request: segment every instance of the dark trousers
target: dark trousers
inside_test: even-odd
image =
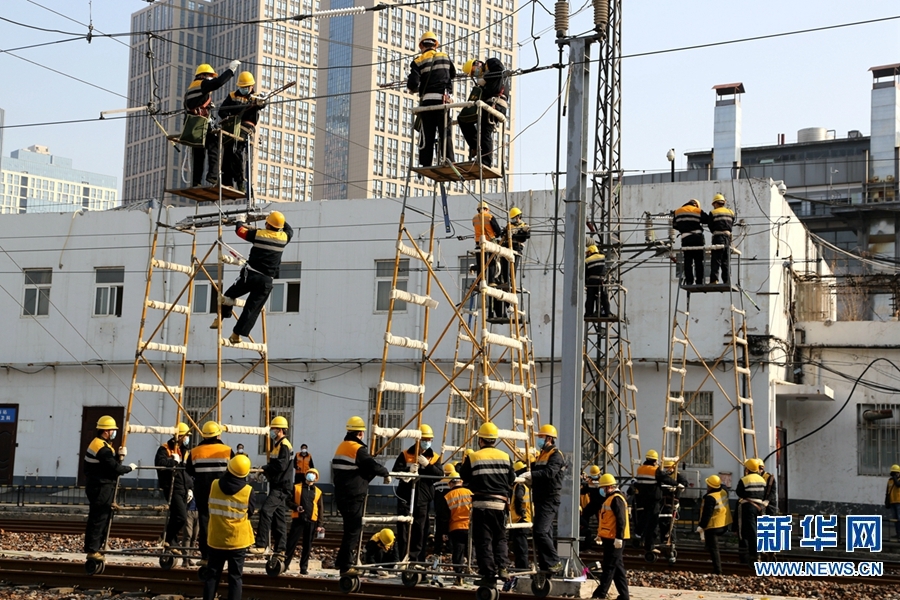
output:
[[[598,300],[600,309],[599,316],[607,316],[610,312],[610,306],[608,294],[605,288],[602,284],[593,284],[589,283],[586,287],[585,308],[585,316],[598,316],[597,310]]]
[[[713,234],[711,243],[714,245],[725,245],[726,248],[719,250],[711,250],[711,254],[710,283],[714,283],[717,281],[719,272],[721,268],[721,283],[730,283],[730,273],[729,268],[730,252],[731,236],[724,234]]]
[[[207,537],[209,517],[208,497],[202,498],[195,495],[195,499],[197,506],[199,531],[198,544],[202,560],[208,559],[208,552]]]
[[[479,139],[482,158],[482,164],[489,167],[492,166],[493,147],[493,134],[495,127],[491,116],[486,112],[482,112],[480,136],[476,122],[466,123],[459,122],[459,127],[468,147],[468,159],[472,161],[477,160]]]
[[[365,496],[347,496],[335,494],[335,499],[338,510],[343,520],[343,532],[341,545],[335,560],[335,567],[344,572],[355,564],[362,531],[362,521]]]
[[[273,547],[275,552],[284,552],[286,547],[286,492],[277,489],[270,491],[260,511],[256,543],[257,547],[265,548],[269,546],[270,533]]]
[[[181,494],[176,492],[172,494],[169,507],[169,513],[165,533],[165,542],[170,545],[177,545],[179,535],[187,520],[187,507],[186,498]]]
[[[713,564],[715,574],[722,575],[722,567],[718,541],[719,537],[725,533],[726,529],[724,526],[720,528],[716,528],[706,529],[704,532],[705,540],[704,544],[706,549],[709,553]]]
[[[467,564],[468,544],[468,529],[458,529],[449,532],[448,536],[451,549],[452,561],[455,573],[465,573],[465,568],[463,565]]]
[[[534,508],[533,525],[532,529],[535,548],[537,555],[539,569],[545,571],[561,562],[557,553],[552,529],[554,521],[558,514],[560,501],[557,499],[544,502],[535,502]]]
[[[508,565],[508,548],[506,532],[504,511],[478,508],[474,508],[471,513],[473,537],[473,542],[479,574],[484,578],[496,578],[500,570],[505,570]]]
[[[402,523],[397,523],[397,531],[396,542],[398,549],[398,555],[403,556],[407,551],[407,544],[409,544],[409,551],[408,556],[410,561],[424,561],[427,555],[425,544],[429,530],[429,508],[427,503],[423,505],[418,503],[412,513],[413,520],[412,524]],[[406,516],[410,514],[408,501],[398,500],[397,507],[397,514]]]
[[[450,119],[446,111],[434,110],[419,113],[418,120],[420,132],[419,161],[419,166],[429,166],[433,165],[435,143],[436,139],[443,150],[444,157],[453,162],[455,158],[452,137],[449,126]],[[437,106],[443,104],[442,100],[426,100],[421,102],[419,106]]]
[[[249,294],[237,323],[232,332],[242,336],[249,336],[250,332],[254,326],[272,290],[273,284],[272,278],[252,270],[245,266],[241,270],[237,280],[225,291],[225,296],[233,299]],[[234,307],[223,304],[221,308],[222,319],[230,318]]]
[[[302,541],[303,544],[300,557],[300,572],[307,571],[312,541],[316,528],[316,523],[304,517],[293,518],[287,539],[287,545],[285,565],[285,571],[289,566],[298,544]]]
[[[623,559],[623,548],[618,549],[614,548],[614,540],[604,538],[602,541],[603,557],[602,562],[602,571],[599,584],[594,593],[594,598],[605,598],[612,584],[614,583],[619,596],[619,600],[630,600],[630,593],[628,587],[627,576]]]
[[[435,521],[435,529],[433,551],[435,555],[442,555],[444,548],[444,544],[443,537],[448,535],[448,529],[449,523],[447,519],[441,519],[436,516]]]
[[[227,600],[240,600],[242,596],[242,573],[247,549],[233,550],[222,550],[211,548],[209,550],[208,567],[211,571],[211,576],[204,583],[204,600],[214,600],[222,573],[227,562],[228,568],[228,591]]]
[[[687,250],[683,252],[683,272],[685,285],[704,284],[704,250]],[[700,247],[705,245],[705,240],[703,235],[697,234],[687,235],[682,237],[682,247]]]
[[[208,129],[205,138],[205,147],[192,147],[192,187],[200,186],[203,176],[205,163],[208,162],[208,169],[206,177],[206,181],[211,184],[215,184],[218,180],[219,170],[219,134],[214,130]]]
[[[656,542],[659,525],[659,516],[660,508],[659,503],[642,505],[643,521],[642,539],[644,544],[644,549],[648,552],[652,551]]]
[[[244,173],[244,156],[247,143],[243,141],[239,142],[229,138],[223,143],[222,172],[222,185],[227,186],[233,186],[240,189],[245,180]]]
[[[104,549],[108,533],[110,520],[112,516],[112,507],[115,490],[115,484],[103,484],[99,485],[88,485],[85,490],[89,501],[89,511],[85,531],[84,552],[89,553],[99,552]]]
[[[757,548],[757,517],[761,514],[758,508],[752,502],[744,502],[739,504],[739,518],[740,550],[746,551],[750,565],[759,560]]]
[[[514,558],[514,565],[516,569],[527,569],[529,564],[529,549],[527,529],[511,529],[509,532],[509,542]]]

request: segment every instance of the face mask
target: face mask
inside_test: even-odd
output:
[[[600,495],[604,497],[607,495],[606,489],[605,488],[601,488],[599,491]]]
[[[240,449],[235,453],[240,454],[244,454],[244,450],[242,449]]]
[[[539,449],[543,449],[544,446],[546,441],[545,438],[539,437],[536,441],[536,447]]]
[[[306,481],[311,483],[315,481],[316,478],[314,474],[310,473],[309,472],[306,476]]]
[[[432,445],[432,441],[428,440],[430,441],[421,441],[420,444],[420,448],[424,451],[431,449]]]
[[[188,437],[186,437],[182,439],[181,444],[185,447],[189,447],[191,442],[191,439]]]
[[[117,432],[116,430],[112,430],[110,434],[109,439],[110,441],[115,440],[117,436]]]
[[[241,87],[237,89],[239,95],[245,96],[249,95],[251,93],[252,87]]]
[[[277,439],[278,433],[275,431],[270,431],[269,436],[270,434],[270,437],[273,441]]]
[[[300,454],[305,456],[306,454],[307,456],[308,452],[307,450],[302,450],[301,449]]]

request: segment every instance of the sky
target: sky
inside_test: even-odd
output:
[[[622,167],[628,172],[668,172],[667,150],[676,149],[676,169],[685,168],[684,152],[711,149],[713,133],[714,84],[743,82],[743,146],[774,144],[782,132],[788,142],[796,141],[798,130],[809,127],[833,129],[840,138],[855,129],[870,134],[870,67],[900,62],[900,19],[744,42],[638,56],[632,55],[900,16],[900,4],[883,0],[852,2],[797,0],[788,2],[760,1],[749,3],[695,0],[677,3],[646,0],[622,3]],[[101,111],[125,107],[129,48],[111,39],[80,40],[9,52],[12,48],[64,39],[72,36],[24,28],[0,19],[0,67],[5,83],[0,105],[6,112],[2,154],[34,144],[47,145],[52,153],[73,158],[75,168],[117,176],[121,190],[125,121],[95,121],[78,124],[20,127],[15,125],[77,119],[96,119]],[[517,132],[512,186],[518,190],[551,188],[556,158],[558,71],[550,69],[515,77],[512,87]],[[0,18],[66,32],[86,32],[90,20],[97,32],[116,33],[129,31],[130,14],[148,5],[138,0],[2,0]],[[533,4],[518,0],[519,67],[554,64],[558,57],[552,18],[543,5],[552,10],[553,3]],[[592,28],[591,5],[571,19],[570,34],[580,34]],[[589,96],[593,105],[597,73],[594,66]],[[572,4],[572,13],[583,6],[579,0]],[[371,12],[354,18],[371,18]]]

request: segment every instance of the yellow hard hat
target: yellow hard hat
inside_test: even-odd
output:
[[[696,199],[691,199],[685,204],[690,205],[691,205],[699,208],[700,205],[698,200]]]
[[[181,436],[186,435],[190,432],[190,428],[186,423],[180,422],[177,426],[177,435]]]
[[[433,439],[434,435],[433,430],[430,426],[426,424],[422,424],[420,430],[422,439]]]
[[[358,416],[353,416],[347,421],[346,428],[347,431],[365,431],[366,427],[364,420]]]
[[[281,229],[284,227],[285,221],[284,215],[278,211],[272,211],[266,219],[266,224],[276,229]]]
[[[203,438],[211,438],[220,436],[222,432],[222,428],[217,422],[213,421],[208,421],[202,426],[201,434]]]
[[[438,39],[435,34],[431,31],[426,31],[421,37],[419,41],[420,46],[428,42],[432,42],[433,47],[437,48],[440,44]]]
[[[288,422],[286,418],[282,416],[277,416],[270,421],[269,428],[288,429]]]
[[[601,476],[598,483],[602,487],[612,486],[616,485],[616,480],[614,476],[610,473],[606,473]]]
[[[488,211],[491,209],[490,208],[487,202],[480,202],[478,209],[479,210]]]
[[[469,59],[464,64],[462,68],[463,73],[467,75],[471,75],[476,59]]]
[[[238,77],[237,84],[238,87],[250,87],[255,85],[255,79],[252,73],[245,71],[240,73]]]
[[[216,76],[216,72],[210,64],[205,63],[198,66],[195,72],[195,77],[204,74],[210,74]]]
[[[460,476],[457,471],[454,470],[449,473],[445,473],[445,479],[453,480],[456,479],[460,479]]]
[[[378,539],[385,547],[389,547],[393,545],[395,539],[395,535],[393,531],[389,528],[385,528],[380,531],[377,535]]]
[[[723,194],[719,193],[717,193],[713,198],[712,203],[715,204],[720,203],[723,205],[727,202]]]
[[[525,463],[520,460],[517,460],[513,465],[513,467],[514,471],[518,471],[525,468],[526,467]]]
[[[522,213],[521,209],[517,207],[513,207],[509,212],[509,218],[512,219],[517,217],[521,215]]]
[[[748,470],[752,472],[758,472],[760,467],[763,462],[756,458],[748,458],[744,463],[744,467]]]
[[[593,477],[598,476],[601,474],[601,470],[599,466],[597,465],[591,465],[589,469],[589,476]]]
[[[455,473],[456,471],[455,465],[451,463],[448,463],[443,466],[443,472],[445,476],[445,477],[449,477],[451,473]]]
[[[557,429],[553,425],[549,424],[545,424],[541,426],[537,435],[539,437],[543,437],[548,436],[556,438],[558,435]]]
[[[486,422],[479,427],[478,433],[478,437],[484,439],[493,440],[497,440],[499,436],[499,430],[496,425],[490,422]]]
[[[677,463],[673,460],[665,460],[662,467],[666,468],[675,467]]]
[[[465,457],[467,457],[467,458],[474,454],[475,452],[474,450],[470,448],[465,451]]]
[[[244,454],[239,454],[229,460],[227,471],[237,477],[242,478],[247,477],[251,468],[251,462],[249,457]]]
[[[891,473],[896,472],[900,472],[900,465],[895,464],[891,466],[890,471]]]
[[[708,487],[712,488],[716,488],[721,487],[721,480],[719,476],[714,474],[706,478],[705,481]]]
[[[117,423],[113,417],[106,415],[99,417],[96,425],[96,429],[101,430],[109,430],[118,429]]]
[[[646,453],[645,458],[647,459],[658,460],[659,456],[659,455],[656,450],[651,449]]]
[[[307,474],[312,473],[315,475],[315,479],[317,482],[319,478],[319,474],[318,470],[314,468],[310,468],[309,470],[308,468]]]
[[[595,245],[591,245],[586,247],[586,253],[589,254],[599,253],[599,248]]]

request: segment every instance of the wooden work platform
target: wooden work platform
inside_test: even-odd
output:
[[[459,163],[447,164],[439,166],[421,167],[412,167],[413,171],[423,176],[438,182],[458,181],[461,180],[496,179],[502,177],[502,173],[499,169],[482,165],[479,173],[479,166],[477,162],[470,161]]]
[[[194,200],[200,202],[219,202],[221,190],[221,199],[226,200],[240,199],[246,197],[246,193],[232,187],[215,185],[217,186],[198,187],[174,189],[166,189],[164,192]]]
[[[740,292],[740,288],[738,286],[728,283],[719,283],[715,284],[703,284],[687,285],[683,284],[679,287],[690,293],[709,293],[736,292]]]
[[[602,323],[619,322],[619,316],[614,314],[610,314],[605,316],[585,316],[584,318],[585,322],[592,323]]]

